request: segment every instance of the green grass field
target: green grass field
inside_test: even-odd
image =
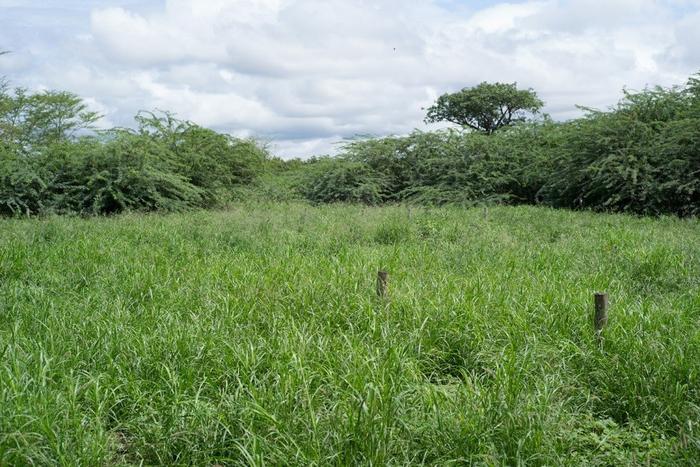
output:
[[[527,207],[411,209],[405,207],[311,206],[278,203],[235,206],[228,211],[86,219],[0,220],[0,465],[112,465],[116,464],[275,465],[384,464],[689,465],[700,464],[700,220],[648,219]],[[612,303],[602,351],[592,331],[593,292],[608,291]],[[390,271],[390,301],[376,298],[375,279],[379,268]]]

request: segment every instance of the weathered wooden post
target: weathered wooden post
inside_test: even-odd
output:
[[[595,307],[594,322],[594,330],[597,341],[602,344],[602,332],[608,321],[608,311],[609,301],[607,293],[595,293],[594,298]]]
[[[388,271],[379,270],[377,276],[377,295],[381,298],[388,298]]]

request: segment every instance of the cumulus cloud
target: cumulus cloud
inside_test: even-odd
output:
[[[474,2],[479,8],[452,1],[384,0],[173,0],[144,2],[108,0],[66,3],[59,13],[77,25],[70,34],[48,26],[44,15],[57,15],[37,0],[34,8],[0,0],[0,9],[43,25],[30,44],[19,41],[27,31],[14,23],[0,33],[0,41],[21,44],[12,61],[0,57],[0,72],[29,81],[29,85],[69,89],[86,97],[116,124],[127,124],[131,115],[140,109],[159,108],[173,110],[183,117],[226,132],[265,139],[281,156],[301,156],[334,151],[334,142],[360,134],[401,134],[423,126],[424,107],[430,105],[439,94],[486,80],[512,82],[536,89],[547,104],[546,111],[559,120],[577,115],[576,103],[601,108],[616,102],[622,87],[640,88],[648,84],[678,84],[700,68],[699,42],[700,2],[693,0],[540,0],[509,2]]]

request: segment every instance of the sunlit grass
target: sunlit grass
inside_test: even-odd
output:
[[[287,465],[447,463],[527,464],[696,464],[700,462],[700,225],[697,220],[648,219],[523,207],[452,209],[261,204],[237,206],[227,211],[163,215],[129,215],[108,219],[0,220],[0,464],[254,464]],[[601,351],[592,330],[593,292],[608,291],[611,300],[610,319]],[[376,270],[390,271],[390,301],[375,297]]]

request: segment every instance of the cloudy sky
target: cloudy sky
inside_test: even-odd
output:
[[[336,142],[358,135],[404,134],[415,128],[425,129],[423,109],[440,94],[484,81],[517,82],[520,87],[533,87],[547,103],[545,110],[558,120],[577,116],[576,104],[604,109],[618,100],[622,88],[640,89],[649,84],[682,84],[690,74],[700,71],[700,0],[554,0],[501,2],[490,0],[39,0],[0,0],[0,48],[13,52],[0,57],[0,73],[14,84],[34,89],[65,89],[83,96],[93,108],[104,114],[103,126],[129,126],[137,110],[159,108],[176,112],[180,117],[239,136],[252,136],[270,142],[275,153],[287,157],[333,152]]]

